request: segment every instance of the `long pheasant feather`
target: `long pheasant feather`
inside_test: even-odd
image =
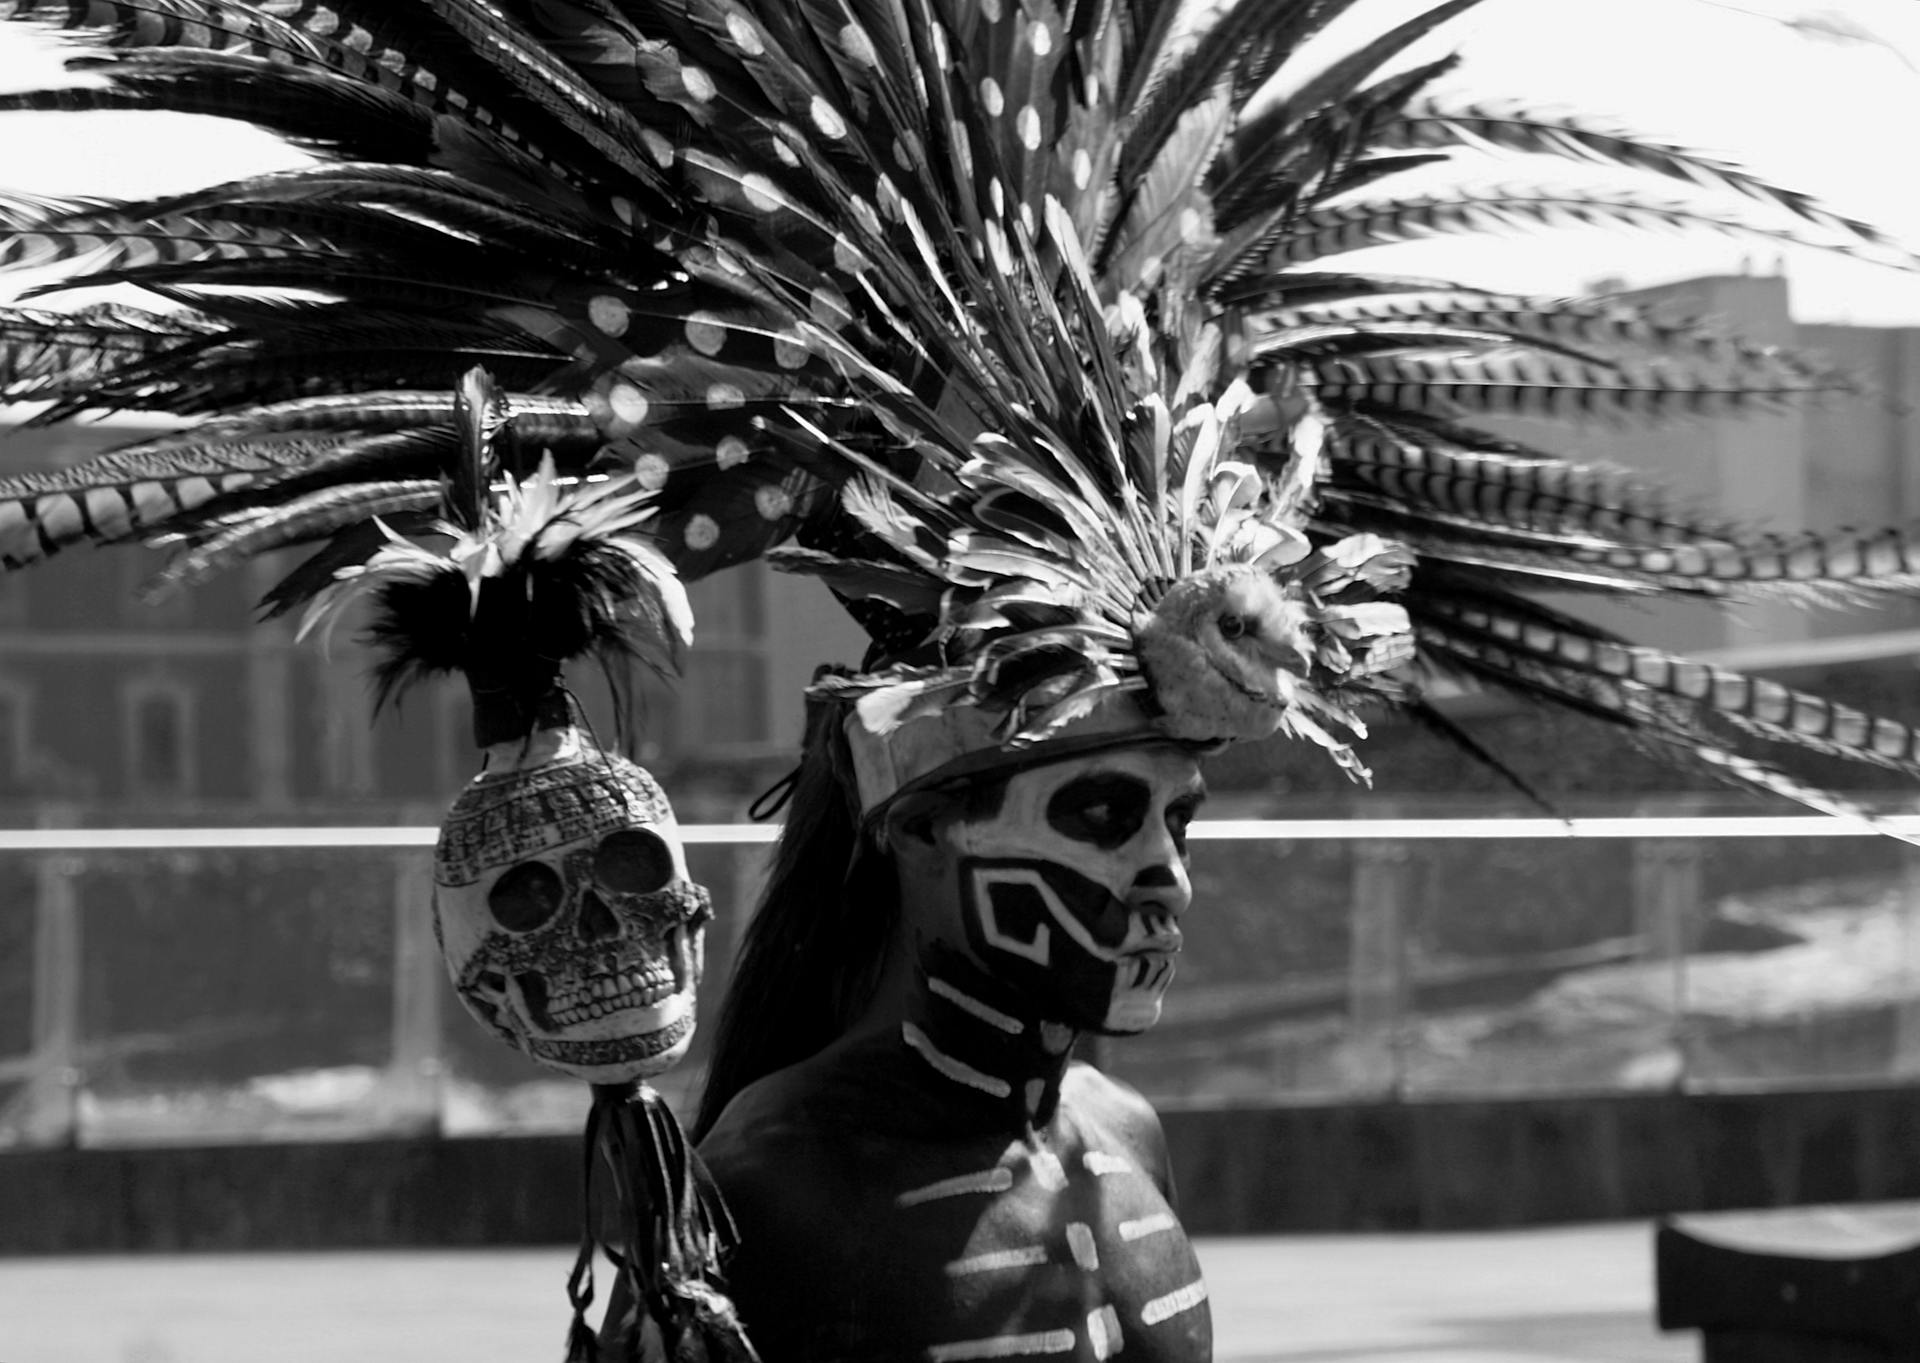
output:
[[[1672,145],[1595,127],[1579,118],[1546,116],[1516,103],[1450,105],[1421,99],[1377,131],[1377,146],[1410,148],[1485,147],[1624,166],[1709,189],[1727,189],[1866,246],[1881,249],[1900,261],[1910,261],[1912,256],[1889,235],[1861,221],[1830,211],[1805,193],[1778,186],[1731,164]]]

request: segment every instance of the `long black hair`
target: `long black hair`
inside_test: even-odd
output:
[[[721,1007],[706,1083],[692,1135],[703,1139],[732,1098],[753,1081],[817,1053],[851,1026],[875,990],[899,919],[899,896],[892,858],[863,833],[842,705],[816,699],[809,702],[806,738],[766,890],[745,933]]]

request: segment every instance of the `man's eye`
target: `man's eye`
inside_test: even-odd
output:
[[[1149,794],[1143,785],[1131,778],[1091,777],[1072,782],[1053,796],[1046,811],[1047,824],[1064,837],[1109,849],[1123,844],[1137,832],[1148,815]]]

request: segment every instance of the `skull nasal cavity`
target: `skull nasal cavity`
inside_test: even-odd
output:
[[[603,891],[618,894],[647,894],[660,890],[672,880],[674,871],[672,853],[665,841],[658,834],[642,829],[628,829],[612,832],[599,843],[594,853],[593,876]]]
[[[618,937],[621,931],[619,922],[609,907],[598,894],[589,889],[583,894],[577,924],[577,932],[581,940],[588,942],[602,941]]]

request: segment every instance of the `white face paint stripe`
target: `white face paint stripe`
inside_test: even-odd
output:
[[[1009,884],[1033,888],[1046,904],[1050,915],[1063,923],[1072,919],[1050,886],[1031,868],[997,868],[974,871],[975,885],[980,900],[977,911],[982,932],[989,945],[1043,966],[1050,964],[1051,930],[1046,922],[1036,923],[1033,937],[1026,942],[1001,932],[990,891],[995,884]]]
[[[1047,1251],[1038,1245],[1024,1248],[990,1252],[953,1261],[946,1265],[945,1272],[951,1276],[965,1276],[977,1273],[1041,1265],[1048,1261]]]
[[[974,1017],[1010,1035],[1020,1035],[1025,1029],[1023,1023],[966,994],[943,980],[936,977],[929,979],[929,989],[936,995],[946,999]]]
[[[1100,1261],[1094,1236],[1090,1226],[1086,1223],[1074,1222],[1066,1226],[1066,1237],[1069,1248],[1076,1263],[1083,1270],[1093,1272],[1099,1269]]]
[[[1118,1315],[1114,1307],[1108,1304],[1091,1313],[1088,1318],[1087,1327],[1089,1342],[1096,1360],[1104,1360],[1118,1353],[1123,1343],[1123,1339]]]
[[[993,1076],[946,1055],[937,1048],[921,1029],[911,1022],[902,1022],[902,1035],[907,1044],[918,1053],[941,1075],[956,1082],[1000,1098],[1008,1097],[1012,1090],[1009,1082]]]
[[[896,1199],[896,1206],[904,1208],[949,1197],[975,1193],[1007,1192],[1013,1185],[1013,1171],[1005,1167],[997,1167],[977,1173],[952,1177],[902,1193]]]
[[[1069,1353],[1076,1347],[1073,1331],[1056,1330],[1045,1332],[1003,1336],[931,1346],[927,1355],[929,1363],[955,1363],[959,1360],[990,1359]]]
[[[1122,1241],[1135,1241],[1157,1233],[1178,1230],[1178,1220],[1170,1213],[1162,1212],[1134,1220],[1122,1220],[1116,1229]]]
[[[1088,1171],[1096,1176],[1104,1176],[1136,1172],[1134,1165],[1126,1159],[1097,1151],[1088,1151],[1083,1156],[1083,1164]]]
[[[1155,1325],[1196,1307],[1207,1299],[1208,1293],[1204,1280],[1198,1280],[1169,1294],[1148,1301],[1142,1309],[1142,1321],[1148,1325]]]
[[[1136,945],[1152,936],[1140,911],[1130,911],[1126,937],[1119,948],[1105,946],[1095,940],[1087,926],[1074,916],[1052,886],[1037,869],[1012,867],[975,870],[976,884],[984,891],[999,883],[1030,888],[1041,900],[1056,925],[1089,954],[1103,961],[1116,962]],[[983,923],[989,941],[1001,948],[1046,964],[1051,939],[1045,924],[1039,925],[1032,943],[1021,943],[1000,933],[996,920]]]

